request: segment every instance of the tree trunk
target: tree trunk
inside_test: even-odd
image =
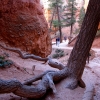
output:
[[[76,42],[74,47],[71,53],[67,66],[70,70],[71,74],[70,77],[73,77],[77,79],[78,80],[80,80],[83,73],[86,62],[86,60],[87,58],[91,47],[97,31],[100,19],[100,0],[90,0],[87,10],[84,20],[82,24],[82,26]]]
[[[60,16],[59,17],[59,12],[57,0],[56,0],[57,6],[57,10],[58,22],[61,23]],[[60,37],[60,43],[62,43],[62,36],[61,25],[59,25],[59,29]]]
[[[50,33],[51,31],[52,23],[55,12],[55,8],[54,7],[53,12],[50,24]]]
[[[73,16],[73,1],[72,4],[72,8],[71,19],[71,24],[70,28],[71,26],[70,33],[70,37],[69,41],[71,41],[72,38],[73,26],[72,20]]]
[[[69,42],[70,42],[72,38],[72,35],[73,25],[72,23],[70,27],[70,31]]]
[[[60,63],[54,62],[51,58],[47,57],[48,58],[42,58],[38,56],[36,56],[32,54],[31,55],[27,54],[23,55],[20,50],[16,49],[13,49],[3,46],[0,44],[0,46],[8,50],[10,50],[19,53],[22,58],[25,59],[30,58],[42,61],[48,61],[48,64],[52,67],[57,68],[60,70],[58,71],[49,71],[45,72],[42,74],[36,77],[30,79],[23,83],[23,84],[16,80],[5,81],[5,80],[0,79],[0,93],[9,93],[11,92],[17,95],[28,98],[40,98],[45,95],[47,90],[50,88],[53,90],[53,93],[56,93],[56,89],[54,83],[55,81],[59,81],[67,77],[68,77],[69,81],[68,80],[67,86],[68,88],[73,89],[77,87],[78,85],[82,87],[85,87],[85,85],[81,78],[81,77],[83,73],[86,62],[86,60],[88,56],[92,43],[95,37],[98,26],[100,19],[100,0],[90,0],[88,8],[82,25],[78,38],[74,47],[71,53],[67,66],[65,66]],[[37,80],[41,80],[38,85],[34,87],[35,86],[30,86],[32,82],[37,81]]]

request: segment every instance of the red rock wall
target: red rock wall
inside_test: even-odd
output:
[[[0,41],[2,41],[6,43],[6,45],[11,45],[9,46],[20,48],[22,50],[27,51],[34,54],[38,55],[42,57],[45,57],[51,53],[51,43],[50,34],[48,34],[48,26],[42,11],[42,7],[39,3],[40,0],[0,0]]]

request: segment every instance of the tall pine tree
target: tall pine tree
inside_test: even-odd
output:
[[[50,8],[52,11],[53,12],[51,21],[50,26],[51,29],[51,25],[52,23],[54,27],[58,27],[60,35],[60,42],[62,42],[62,37],[61,24],[60,11],[62,8],[62,4],[63,4],[62,0],[48,0],[50,4],[49,3]],[[55,19],[52,18],[55,16]],[[55,13],[55,14],[54,15],[54,13]]]
[[[77,22],[78,22],[79,26],[79,30],[80,29],[85,15],[85,10],[83,6],[80,10],[79,18]]]
[[[79,17],[77,23],[78,21],[78,27],[75,31],[74,33],[77,34],[79,33],[83,20],[85,15],[85,10],[83,6],[80,10]]]
[[[68,0],[68,5],[64,7],[64,12],[65,10],[64,14],[65,18],[64,17],[65,26],[70,26],[71,27],[70,32],[70,39],[72,37],[73,29],[73,25],[75,24],[76,20],[75,15],[77,10],[76,5],[77,7],[76,0]]]

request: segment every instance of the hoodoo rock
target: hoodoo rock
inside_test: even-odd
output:
[[[33,54],[43,57],[45,57],[51,53],[51,41],[50,36],[48,32],[48,27],[47,23],[43,14],[42,7],[40,4],[40,0],[1,0],[0,3],[0,40],[1,42],[5,42],[7,46],[15,47]]]

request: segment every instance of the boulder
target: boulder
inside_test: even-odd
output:
[[[30,53],[32,53],[39,56],[44,57],[48,56],[51,52],[51,41],[50,34],[48,32],[48,26],[46,21],[42,10],[42,6],[40,4],[40,0],[1,0],[0,3],[0,41],[3,42],[8,46],[19,48],[22,50],[26,51]]]

